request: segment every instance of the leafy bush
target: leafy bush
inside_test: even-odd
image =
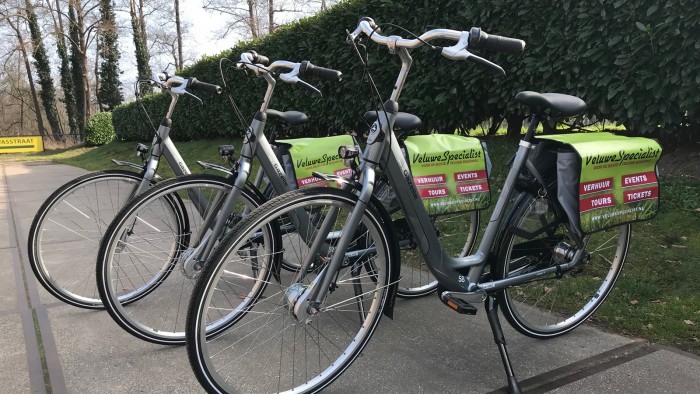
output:
[[[99,112],[92,116],[86,123],[86,135],[85,140],[87,145],[97,146],[106,144],[113,141],[116,137],[115,131],[112,123],[113,117],[111,112]]]
[[[370,15],[383,28],[383,34],[410,37],[407,33],[386,24],[393,23],[418,34],[433,28],[467,29],[479,25],[486,32],[524,39],[528,44],[522,57],[482,51],[478,54],[503,66],[509,75],[501,78],[482,66],[450,61],[425,48],[413,51],[414,64],[400,101],[402,111],[412,112],[422,118],[427,129],[450,132],[456,129],[469,129],[485,121],[507,119],[517,125],[528,111],[512,99],[521,90],[568,93],[582,97],[589,105],[589,116],[613,120],[624,125],[633,133],[666,135],[700,129],[700,9],[694,0],[565,0],[558,2],[539,0],[516,2],[501,0],[472,0],[466,6],[464,0],[408,0],[404,1],[356,0],[342,3],[325,12],[284,26],[270,36],[241,44],[216,56],[205,58],[182,71],[182,76],[193,76],[206,82],[220,83],[218,61],[224,57],[237,62],[241,52],[252,49],[271,58],[295,61],[310,60],[313,64],[342,70],[345,77],[341,83],[310,81],[324,92],[323,98],[307,97],[299,87],[279,83],[270,108],[306,111],[310,119],[298,135],[320,135],[357,129],[360,124],[359,114],[374,107],[355,53],[345,41],[345,29],[353,30],[361,16]],[[241,126],[234,121],[225,97],[201,93],[205,105],[182,98],[173,115],[172,138],[183,140],[241,133]],[[243,94],[235,99],[248,120],[258,108],[264,94],[265,82],[249,74],[233,71],[227,81],[233,92]],[[386,48],[369,43],[370,70],[384,98],[388,98],[399,69],[398,57],[389,55]],[[118,135],[124,139],[149,140],[152,134],[132,103],[115,108],[114,119]],[[143,100],[151,116],[164,115],[169,101],[165,95],[153,95]]]

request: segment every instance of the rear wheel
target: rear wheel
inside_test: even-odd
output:
[[[357,203],[357,198],[353,194],[334,189],[307,189],[287,193],[266,203],[233,230],[217,249],[196,288],[188,314],[187,339],[190,362],[200,383],[210,392],[317,392],[335,380],[356,358],[372,336],[391,293],[398,258],[393,231],[384,227],[388,217],[369,206],[357,227],[350,229],[344,228],[345,220]],[[301,215],[315,214],[332,223],[325,250],[321,255],[309,252],[316,228],[321,226],[321,221],[307,220],[311,227],[282,235],[283,250],[277,251],[265,243],[256,241],[266,226],[297,213]],[[331,273],[333,280],[321,304],[311,311],[308,301],[316,280],[325,270],[341,234],[351,230],[352,238],[339,272]],[[311,266],[303,272],[290,271],[267,265],[276,260],[265,257],[282,252],[285,260],[299,267],[310,257]],[[259,283],[262,276],[249,274],[259,270],[274,272],[268,283]],[[231,326],[214,339],[207,333],[219,325]],[[241,306],[256,287],[262,290],[255,301]]]
[[[590,317],[603,302],[612,289],[622,269],[630,240],[630,225],[623,225],[611,229],[594,233],[585,237],[585,247],[580,262],[570,271],[558,276],[552,275],[506,289],[502,294],[501,307],[504,316],[515,329],[528,336],[544,339],[564,334],[574,329]],[[546,198],[538,199],[528,196],[520,201],[509,227],[507,236],[501,244],[496,271],[497,279],[511,278],[539,269],[553,266],[566,262],[578,251],[565,222],[555,213],[552,202]]]

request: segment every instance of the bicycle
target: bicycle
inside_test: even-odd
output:
[[[486,49],[520,55],[526,44],[520,40],[488,34],[475,27],[468,31],[433,29],[414,39],[383,36],[372,19],[363,17],[348,39],[352,44],[362,35],[398,54],[403,64],[390,99],[371,128],[356,176],[346,181],[343,189],[316,188],[296,191],[271,199],[236,225],[218,245],[195,288],[187,315],[187,348],[189,360],[201,385],[209,392],[319,392],[341,375],[359,355],[374,332],[382,314],[391,315],[399,271],[398,241],[388,214],[373,196],[377,171],[381,169],[395,189],[402,210],[424,258],[439,283],[438,295],[445,305],[462,314],[475,314],[477,310],[471,302],[483,302],[512,393],[520,391],[507,351],[497,311],[499,305],[508,322],[521,333],[541,339],[563,335],[580,325],[598,308],[610,292],[622,268],[630,238],[630,224],[623,224],[606,231],[584,235],[577,231],[557,200],[557,175],[527,158],[534,145],[541,146],[534,138],[537,125],[555,112],[569,117],[586,111],[586,103],[577,97],[550,93],[521,92],[514,98],[531,109],[532,116],[476,253],[458,258],[447,255],[429,224],[429,219],[392,129],[398,110],[398,99],[412,62],[407,49],[420,47],[435,39],[457,41],[453,46],[432,48],[450,60],[470,60],[504,74],[502,67],[472,53],[467,49]],[[283,218],[305,212],[320,212],[324,220],[304,239],[285,240],[290,244],[281,251],[258,236],[265,228]],[[280,255],[301,262],[299,269],[268,281],[249,272],[276,271]],[[563,297],[569,302],[565,309],[537,308]],[[258,298],[241,303],[234,294],[251,294]],[[211,327],[227,324],[228,329],[208,336]],[[250,362],[253,353],[265,362]],[[246,290],[252,287],[261,290],[255,293]]]
[[[180,330],[179,310],[186,307],[190,287],[216,244],[235,223],[271,196],[293,190],[294,181],[272,151],[269,142],[263,132],[265,124],[260,114],[274,115],[279,112],[267,108],[275,86],[272,72],[277,68],[292,68],[291,72],[279,75],[283,81],[300,84],[313,92],[319,91],[297,78],[301,76],[312,75],[328,80],[340,80],[340,72],[315,66],[308,62],[294,63],[279,61],[265,68],[247,54],[242,54],[240,64],[264,77],[269,84],[260,111],[253,121],[245,138],[244,148],[233,170],[204,163],[209,168],[225,172],[230,176],[228,180],[213,176],[191,176],[165,182],[139,197],[121,211],[106,233],[97,260],[97,277],[100,294],[108,300],[107,309],[115,321],[128,332],[143,340],[161,344],[184,344],[184,325]],[[425,268],[421,257],[413,252],[416,247],[409,229],[404,227],[401,237],[406,264],[411,271],[398,290],[398,295],[407,298],[419,297],[434,292],[438,284]],[[159,218],[163,216],[159,209],[161,199],[194,190],[200,195],[206,194],[206,210],[187,215],[190,221],[189,228],[185,231],[175,219],[166,224]],[[468,233],[466,239],[458,237],[452,248],[458,253],[467,253],[474,244],[478,228],[478,211],[431,217],[431,223],[446,235],[458,230]],[[316,220],[312,213],[304,219],[289,218],[279,225],[271,226],[265,234],[277,239],[280,233],[290,236],[305,234],[304,228]],[[412,115],[403,113],[398,115],[395,125],[398,130],[412,130],[420,125],[420,119]],[[139,254],[160,262],[150,270],[145,266],[153,262],[136,261],[129,274],[119,259],[124,259],[126,254],[137,260]],[[148,294],[160,286],[159,290],[137,304],[118,302],[131,293]],[[160,227],[172,229],[170,237],[157,239],[164,245],[156,245],[149,232]],[[253,156],[257,157],[262,167],[252,183],[248,181]],[[172,278],[165,287],[161,284],[178,264],[183,275]],[[296,270],[299,263],[295,261],[281,260],[281,267],[287,270]],[[165,307],[157,303],[172,300],[172,296],[178,299],[177,305]],[[155,317],[145,316],[153,309],[168,310]],[[152,242],[147,248],[132,247],[140,242]],[[367,119],[377,118],[374,110],[363,115]],[[242,193],[245,204],[237,206],[238,193]],[[136,219],[149,224],[135,229]],[[218,327],[210,331],[212,335],[224,329]],[[128,227],[128,246],[123,234]],[[138,283],[123,284],[127,281],[134,282],[138,274]],[[227,151],[224,155],[230,159],[232,152]],[[133,234],[139,234],[141,241],[137,241]],[[251,289],[251,295],[262,289]]]
[[[239,66],[265,79],[267,88],[261,107],[246,130],[242,149],[237,162],[232,160],[233,150],[231,146],[222,146],[219,153],[232,164],[233,168],[198,162],[206,168],[223,172],[228,176],[204,175],[192,175],[175,178],[161,183],[132,200],[119,211],[106,231],[97,256],[96,273],[99,294],[112,318],[126,331],[143,340],[161,344],[184,344],[184,315],[190,291],[200,272],[202,262],[226,230],[268,198],[271,193],[291,190],[292,186],[264,133],[264,129],[268,118],[283,120],[292,125],[304,123],[307,119],[306,115],[295,111],[281,112],[268,108],[276,83],[274,72],[280,69],[289,71],[279,75],[279,79],[287,83],[300,85],[315,93],[321,93],[299,77],[312,76],[331,81],[340,80],[341,72],[316,66],[308,62],[296,63],[279,60],[267,65],[269,59],[250,51],[241,54]],[[183,200],[183,220],[167,214],[168,201],[176,197]],[[279,227],[270,227],[263,236],[271,242],[279,239]],[[253,182],[249,181],[254,158],[258,159],[261,168]],[[195,196],[200,203],[192,204],[190,197]]]
[[[139,143],[136,148],[137,156],[142,159],[142,164],[111,160],[118,166],[134,168],[137,172],[117,169],[98,171],[87,174],[70,181],[54,191],[40,207],[32,222],[28,237],[28,254],[30,265],[39,283],[51,294],[65,303],[87,309],[102,309],[103,305],[97,294],[94,278],[94,266],[96,246],[104,230],[112,220],[117,210],[129,200],[160,180],[157,172],[162,155],[177,177],[187,175],[190,171],[169,136],[172,123],[172,114],[179,97],[186,94],[194,96],[187,89],[204,91],[215,94],[222,93],[219,86],[199,81],[195,78],[187,79],[176,75],[156,74],[151,81],[142,81],[158,87],[170,94],[171,101],[166,114],[156,131],[151,147]],[[177,211],[177,201],[172,201],[172,210]]]

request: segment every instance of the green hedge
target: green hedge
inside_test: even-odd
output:
[[[700,8],[695,0],[598,0],[560,1],[536,0],[521,2],[501,0],[443,0],[439,1],[419,0],[398,1],[370,0],[344,2],[323,13],[282,27],[276,33],[262,39],[243,43],[214,57],[206,57],[182,72],[182,76],[194,76],[201,80],[216,83],[220,81],[218,63],[223,56],[236,61],[242,51],[253,49],[271,58],[298,61],[307,59],[317,65],[339,69],[345,74],[342,83],[310,82],[319,86],[324,94],[322,98],[308,97],[301,88],[279,82],[270,108],[305,111],[311,119],[300,134],[317,135],[359,129],[359,114],[373,107],[356,55],[345,41],[345,29],[353,30],[360,16],[372,16],[378,24],[393,23],[419,34],[432,28],[467,30],[472,26],[479,26],[486,32],[525,39],[528,45],[522,57],[485,52],[479,54],[503,66],[509,74],[503,78],[478,65],[447,60],[424,48],[413,51],[414,64],[400,101],[402,110],[414,113],[423,119],[427,129],[445,130],[468,129],[488,120],[506,118],[516,122],[524,118],[525,110],[511,99],[520,90],[550,91],[578,95],[589,103],[589,115],[616,121],[639,133],[680,133],[698,129],[700,122]],[[188,98],[181,99],[173,117],[172,138],[184,140],[241,133],[241,127],[233,120],[225,96],[212,97],[203,92],[204,106]],[[232,72],[229,81],[248,120],[259,107],[265,87],[264,81],[241,72]],[[397,57],[388,55],[387,48],[368,43],[371,70],[385,100],[400,69]],[[146,140],[152,135],[132,102],[114,109],[114,123],[119,138]],[[161,94],[145,98],[144,103],[151,116],[161,117],[167,108],[168,99]],[[390,26],[382,25],[383,34],[409,35]]]
[[[86,132],[85,141],[87,145],[97,146],[106,144],[113,141],[116,138],[115,131],[113,124],[113,117],[111,112],[99,112],[92,116],[86,123]]]

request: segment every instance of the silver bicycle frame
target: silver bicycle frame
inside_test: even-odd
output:
[[[486,230],[475,254],[460,258],[448,255],[442,247],[419,195],[409,168],[401,151],[397,138],[392,131],[399,107],[397,101],[413,61],[407,50],[411,45],[397,46],[398,39],[394,39],[390,51],[398,54],[403,64],[390,99],[384,105],[370,131],[360,166],[362,186],[357,203],[343,228],[352,229],[357,228],[373,193],[377,165],[383,170],[394,190],[409,227],[413,233],[427,266],[440,284],[449,291],[463,293],[494,292],[519,283],[523,283],[539,277],[569,270],[582,258],[583,249],[578,250],[571,262],[512,278],[479,283],[492,248],[497,239],[508,203],[515,188],[517,178],[526,164],[537,122],[530,122],[527,135],[520,143],[516,155],[488,223]],[[349,231],[342,234],[328,268],[322,273],[323,277],[315,287],[311,296],[314,305],[321,304],[336,272],[340,268],[353,233]],[[311,256],[320,252],[313,248]],[[306,263],[300,272],[306,270]]]
[[[257,157],[262,171],[267,177],[274,190],[279,194],[292,190],[282,166],[279,162],[269,142],[264,134],[264,130],[267,119],[266,111],[276,84],[275,79],[268,73],[261,74],[268,84],[267,90],[259,111],[255,115],[247,131],[243,141],[243,145],[238,162],[238,171],[235,175],[233,187],[231,191],[219,208],[210,211],[209,216],[205,218],[205,227],[213,228],[210,234],[201,234],[195,245],[205,244],[198,252],[195,257],[199,262],[205,262],[212,251],[219,236],[227,222],[220,213],[226,214],[232,212],[251,173],[253,158]],[[308,229],[308,215],[299,213],[291,216],[297,229]],[[259,174],[256,178],[256,182],[261,181],[263,177]],[[286,66],[293,64],[288,62],[278,62]]]
[[[173,111],[178,100],[179,94],[168,91],[171,96],[171,102],[167,114],[160,124],[153,139],[149,156],[144,167],[143,179],[134,191],[131,197],[138,195],[145,191],[152,183],[155,178],[161,156],[164,156],[166,160],[174,172],[176,176],[188,175],[191,173],[169,136],[172,121],[171,120]]]

